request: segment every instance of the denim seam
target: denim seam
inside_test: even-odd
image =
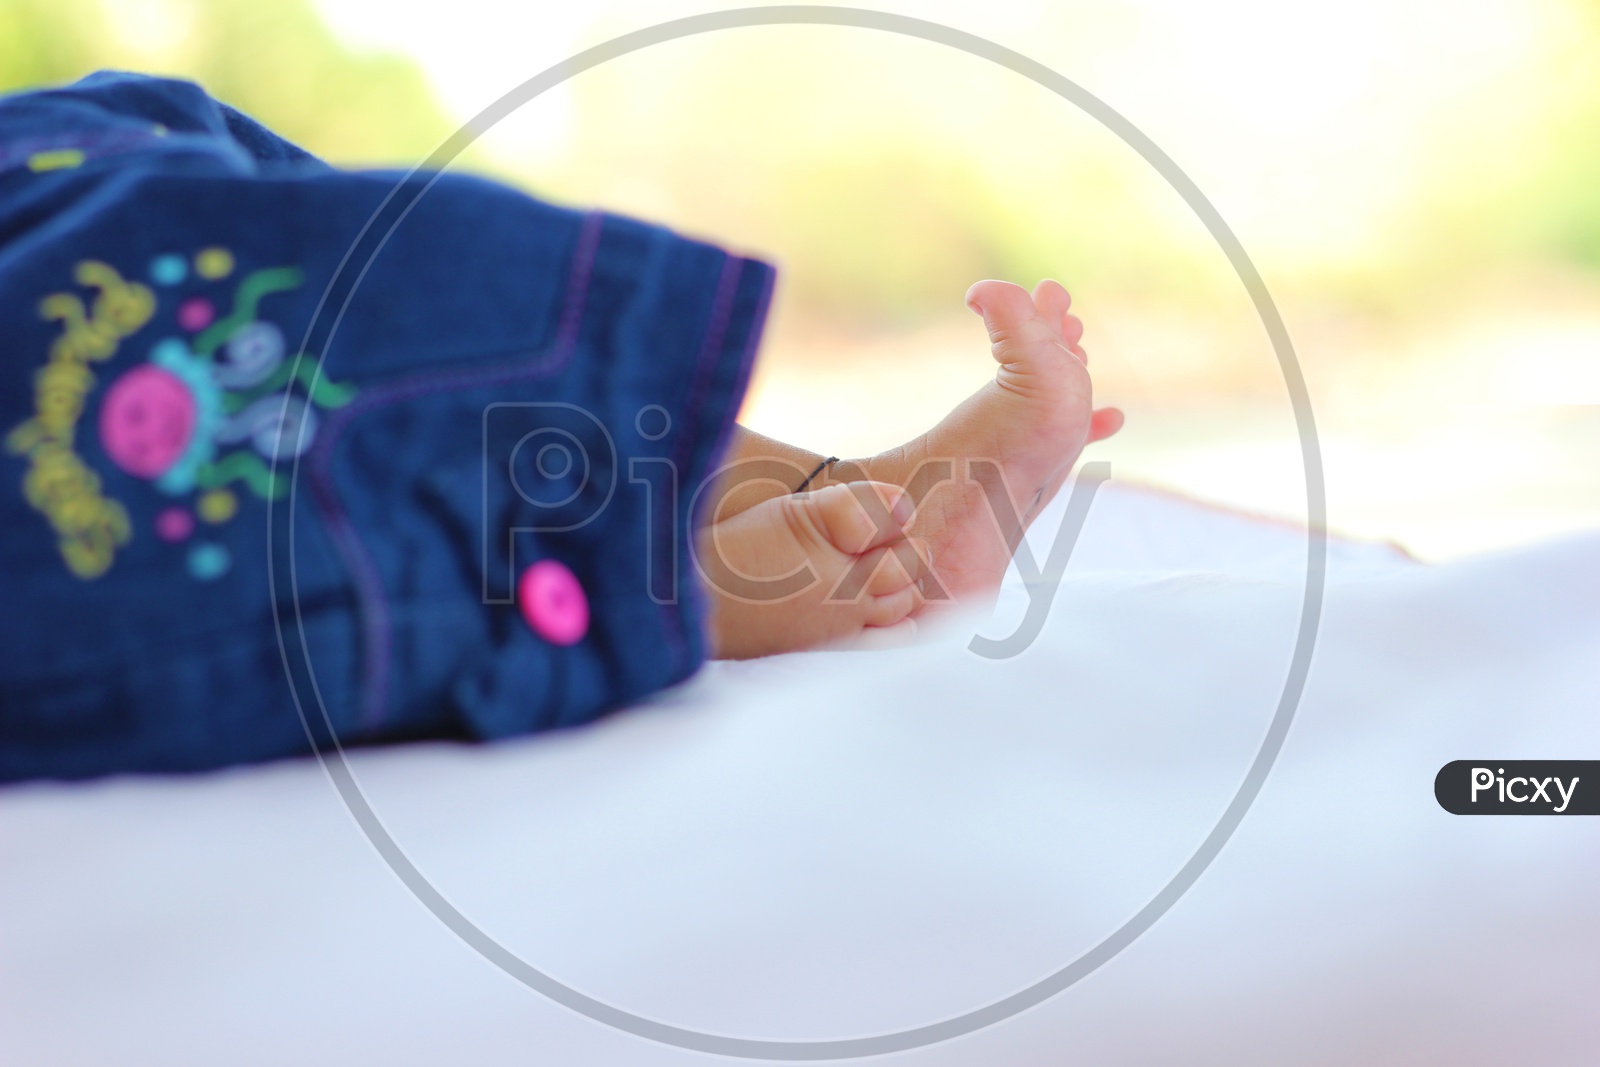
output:
[[[354,417],[408,400],[461,389],[549,377],[563,370],[575,349],[604,217],[599,211],[586,214],[568,277],[567,293],[557,334],[546,354],[523,365],[465,369],[432,370],[371,388],[328,420],[308,460],[308,484],[329,536],[344,561],[354,584],[362,631],[363,684],[357,728],[370,729],[382,724],[387,715],[390,662],[390,632],[387,595],[375,564],[340,501],[330,470],[335,447]]]
[[[745,260],[725,253],[705,337],[695,363],[695,377],[683,410],[683,432],[674,451],[674,468],[685,473],[693,438],[693,428],[710,389],[712,374],[726,334]],[[663,614],[664,628],[680,670],[688,668],[690,656],[681,608],[674,604],[659,606]],[[679,492],[694,493],[687,478]],[[690,522],[692,536],[693,515]]]

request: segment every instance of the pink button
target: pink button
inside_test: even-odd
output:
[[[521,613],[532,630],[553,644],[566,646],[578,643],[587,632],[590,616],[587,597],[578,580],[569,569],[558,561],[547,559],[533,564],[524,571],[518,582],[518,600]]]

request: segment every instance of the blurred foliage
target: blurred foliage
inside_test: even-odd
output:
[[[803,312],[893,326],[952,308],[970,280],[990,275],[1030,281],[1051,274],[1090,294],[1199,308],[1238,298],[1237,280],[1193,215],[1143,160],[1075,108],[1004,70],[932,46],[846,31],[788,29],[665,45],[586,73],[572,85],[573,133],[562,157],[516,171],[550,194],[661,219],[782,260],[785,298]],[[1600,7],[1586,0],[1542,0],[1524,41],[1504,48],[1479,70],[1461,63],[1438,85],[1439,55],[1411,70],[1399,65],[1373,81],[1375,95],[1341,100],[1343,111],[1306,118],[1256,105],[1260,91],[1161,104],[1170,114],[1194,116],[1192,128],[1160,137],[1233,225],[1279,293],[1389,317],[1482,276],[1525,269],[1600,270],[1600,27]],[[1182,74],[1174,73],[1158,92],[1181,92]],[[1387,85],[1408,99],[1384,100]]]
[[[452,127],[434,101],[425,77],[416,65],[403,57],[355,52],[332,35],[306,0],[0,0],[0,92],[62,84],[99,69],[124,69],[194,79],[214,95],[318,155],[341,164],[407,163],[420,159],[438,145]]]
[[[588,71],[569,86],[571,115],[562,151],[518,158],[512,121],[459,160],[564,200],[638,214],[781,260],[785,302],[803,313],[894,326],[952,307],[973,278],[1058,276],[1089,293],[1196,307],[1239,296],[1236,280],[1193,215],[1140,158],[1071,106],[991,65],[923,43],[839,30],[786,28],[669,44]],[[1181,125],[1167,149],[1196,175],[1283,295],[1306,294],[1368,312],[1403,314],[1406,306],[1471,277],[1521,265],[1600,271],[1600,4],[1588,0],[1529,0],[1541,23],[1535,51],[1515,70],[1487,67],[1476,83],[1466,63],[1430,107],[1395,117],[1380,94],[1354,103],[1330,132],[1343,141],[1319,156],[1314,136],[1278,146],[1272,134],[1294,135],[1297,117],[1250,111],[1258,91],[1234,98],[1207,96],[1204,76],[1192,89],[1193,139]],[[426,157],[452,130],[421,70],[409,59],[354,48],[330,32],[312,0],[0,0],[0,91],[61,83],[107,66],[185,77],[334,163],[404,165]],[[1093,53],[1088,11],[1067,5],[1038,13],[1037,41],[1074,40]],[[1393,74],[1408,96],[1438,76],[1438,66]],[[1159,92],[1186,84],[1181,71],[1146,80]],[[1428,49],[1426,36],[1400,38],[1398,47]],[[1362,138],[1385,118],[1388,142]],[[634,28],[647,18],[640,12],[613,29]]]
[[[840,324],[897,329],[937,313],[962,314],[961,296],[981,277],[1096,279],[1095,285],[1127,292],[1205,301],[1228,279],[1205,264],[1221,261],[1203,229],[1148,165],[1083,114],[998,66],[925,43],[848,30],[784,30],[745,38],[713,36],[638,53],[586,73],[571,85],[572,127],[563,151],[551,158],[504,168],[545,194],[653,218],[780,262],[783,304],[802,317],[818,316]],[[989,108],[1002,108],[1006,124],[998,129]]]
[[[1547,35],[1541,54],[1516,82],[1504,84],[1453,114],[1453,121],[1418,134],[1428,143],[1425,183],[1397,227],[1391,255],[1370,268],[1403,301],[1420,278],[1451,286],[1468,274],[1506,266],[1528,265],[1600,271],[1600,39],[1600,4],[1585,0],[1558,5],[1560,30]]]

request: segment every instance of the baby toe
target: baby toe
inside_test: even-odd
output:
[[[1063,347],[1062,324],[1063,308],[1060,313],[1043,312],[1035,306],[1034,298],[1020,286],[1008,282],[986,281],[974,284],[968,291],[968,306],[983,317],[991,346],[991,353],[998,362],[1026,372],[1044,358]]]
[[[868,626],[858,633],[850,643],[849,647],[856,650],[877,650],[904,647],[914,643],[918,632],[918,626],[914,619],[906,618],[893,624],[882,626]]]
[[[909,585],[895,592],[884,595],[872,597],[867,604],[863,621],[867,627],[885,627],[893,625],[911,617],[916,610],[919,600],[919,593],[916,585]]]
[[[1092,443],[1111,437],[1121,430],[1125,421],[1124,413],[1119,409],[1112,407],[1097,409],[1092,414],[1088,440]]]
[[[1038,313],[1048,321],[1059,322],[1071,307],[1071,296],[1061,284],[1053,279],[1044,279],[1037,284],[1032,293],[1032,298]]]
[[[1013,320],[1031,317],[1037,312],[1031,293],[1018,284],[1004,280],[988,279],[974,283],[967,291],[965,302],[968,307],[987,318],[991,316]]]
[[[1033,297],[1039,316],[1059,333],[1061,342],[1081,360],[1086,361],[1086,354],[1080,345],[1084,332],[1084,324],[1078,317],[1070,313],[1071,296],[1060,284],[1052,279],[1045,279],[1034,288]]]
[[[871,575],[865,587],[868,594],[878,596],[894,593],[914,584],[927,573],[927,548],[925,542],[907,539],[875,550],[862,557],[867,566],[871,567]]]
[[[1067,313],[1060,317],[1063,340],[1069,348],[1076,350],[1081,348],[1080,344],[1084,331],[1084,323],[1074,315]]]
[[[903,489],[886,483],[868,482],[835,483],[813,493],[795,494],[788,498],[791,507],[815,535],[839,551],[848,555],[859,555],[877,547],[897,541],[904,536],[904,523],[910,519],[911,505]]]

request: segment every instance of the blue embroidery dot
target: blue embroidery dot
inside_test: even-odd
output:
[[[231,555],[223,545],[208,542],[197,544],[190,550],[187,560],[188,570],[191,576],[200,581],[209,581],[224,575],[231,566]]]
[[[188,272],[187,260],[180,255],[168,254],[156,257],[151,263],[149,270],[151,279],[162,285],[176,285],[184,280]]]
[[[189,359],[190,355],[188,348],[182,341],[175,338],[166,338],[153,345],[150,351],[150,361],[171,371],[174,366],[183,364]]]

